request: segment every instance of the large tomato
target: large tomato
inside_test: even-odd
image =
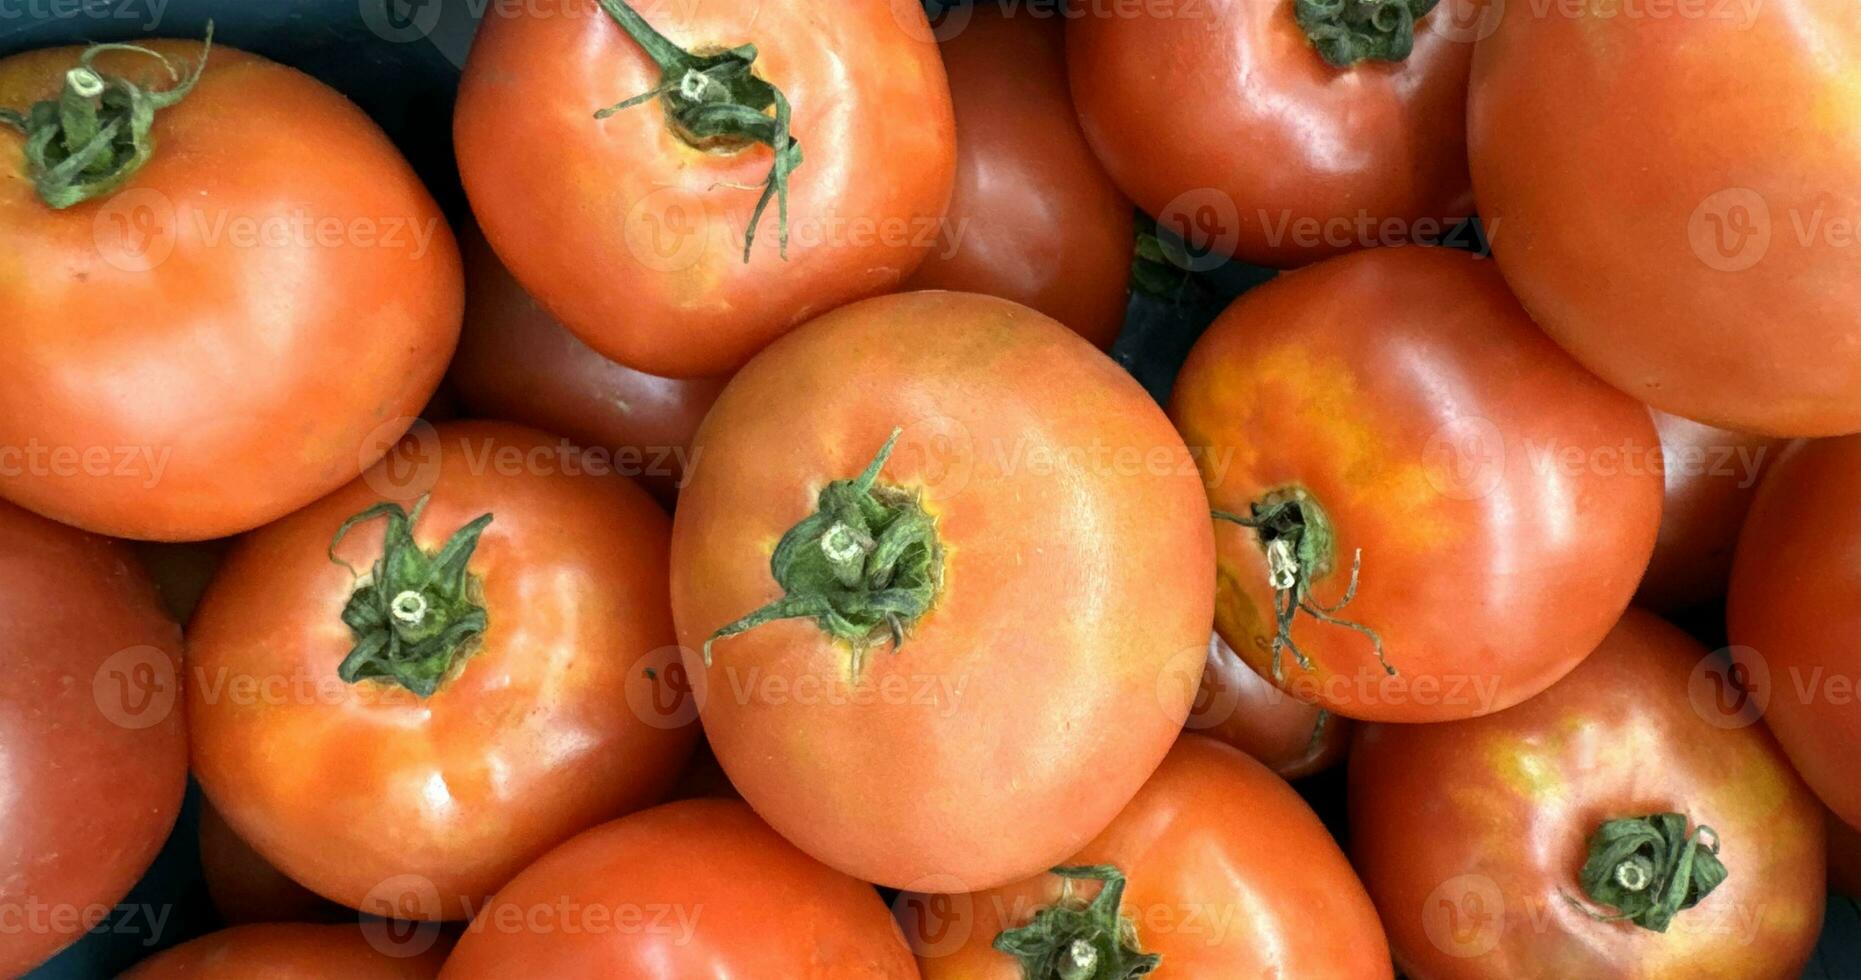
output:
[[[286,876],[236,834],[209,802],[200,808],[197,836],[202,880],[210,900],[222,923],[231,925],[260,922],[324,922],[355,918],[354,912],[334,904]]]
[[[1352,856],[1384,919],[1399,967],[1418,980],[1538,980],[1689,977],[1712,980],[1796,980],[1817,938],[1824,900],[1824,813],[1751,714],[1721,714],[1702,679],[1715,662],[1697,642],[1648,613],[1632,609],[1591,657],[1541,696],[1499,714],[1441,725],[1361,727],[1348,767]]]
[[[1646,409],[1588,375],[1532,327],[1491,264],[1463,251],[1397,247],[1346,256],[1282,277],[1246,294],[1224,313],[1197,344],[1176,383],[1172,414],[1203,466],[1213,506],[1231,517],[1220,522],[1217,625],[1222,635],[1256,670],[1303,698],[1353,718],[1415,722],[1467,717],[1514,705],[1551,685],[1593,649],[1629,602],[1653,546],[1663,493],[1658,442]]]
[[[600,353],[643,372],[676,377],[727,375],[775,337],[831,307],[895,288],[932,247],[953,186],[955,146],[947,83],[918,0],[710,0],[696,4],[566,0],[550,5],[494,4],[482,20],[462,80],[453,126],[461,175],[484,234],[518,280],[553,315]],[[644,94],[645,101],[596,117],[597,112]]]
[[[463,248],[468,275],[465,320],[459,347],[448,377],[472,414],[514,421],[572,438],[624,475],[634,476],[664,501],[672,501],[689,465],[691,438],[723,384],[723,379],[670,379],[642,373],[602,357],[556,321],[524,292],[477,234],[464,237]]]
[[[1848,74],[1836,69],[1861,42],[1861,23],[1850,0],[1766,0],[1762,3],[1699,3],[1691,16],[1636,16],[1619,4],[1510,4],[1477,49],[1468,121],[1473,176],[1497,260],[1527,308],[1548,332],[1602,378],[1665,411],[1736,430],[1794,437],[1861,431],[1861,345],[1855,342],[1857,220],[1861,222],[1861,105]]]
[[[1680,611],[1713,602],[1725,595],[1740,529],[1764,473],[1788,444],[1781,440],[1723,430],[1654,410],[1653,417],[1661,441],[1665,492],[1661,520],[1654,552],[1635,599],[1636,604],[1662,612]]]
[[[186,782],[185,728],[177,703],[180,630],[159,608],[155,592],[127,548],[0,503],[0,830],[0,976],[24,973],[98,923],[139,877],[160,848],[176,817]]]
[[[1111,346],[1124,323],[1135,240],[1133,205],[1111,182],[1084,139],[1068,91],[1063,29],[1057,18],[1037,16],[1033,10],[1006,11],[986,2],[956,13],[952,34],[941,46],[956,114],[958,145],[956,184],[939,243],[908,281],[907,288],[939,288],[984,293],[1018,301],[1057,319],[1103,349]]]
[[[241,925],[208,934],[153,956],[123,975],[123,980],[314,980],[339,977],[345,980],[429,980],[437,975],[445,956],[445,947],[435,944],[415,952],[385,939],[388,927],[380,924],[279,924]]]
[[[1352,721],[1287,694],[1253,669],[1217,634],[1211,636],[1207,662],[1195,704],[1186,724],[1187,730],[1206,735],[1239,748],[1286,779],[1296,779],[1328,769],[1345,759],[1352,730]]]
[[[981,893],[959,896],[907,894],[896,905],[926,980],[1021,980],[1025,978],[1138,976],[1128,968],[1150,960],[1157,978],[1276,977],[1322,980],[1392,977],[1388,944],[1368,895],[1331,835],[1298,794],[1261,764],[1228,745],[1186,734],[1118,818],[1061,869]],[[1055,963],[1096,961],[1098,971],[1054,972]]]
[[[1861,826],[1861,769],[1854,764],[1854,747],[1861,742],[1861,514],[1861,436],[1811,442],[1782,457],[1765,480],[1751,508],[1738,545],[1727,602],[1727,627],[1741,680],[1798,770],[1836,815],[1852,825]]]
[[[887,886],[966,892],[1017,879],[1061,861],[1097,833],[1141,785],[1181,730],[1201,673],[1211,616],[1213,552],[1205,499],[1181,440],[1142,389],[1113,362],[1055,321],[1010,301],[970,294],[926,291],[873,299],[822,317],[767,350],[728,385],[698,434],[704,461],[680,498],[673,541],[673,607],[706,733],[731,782],[774,828],[829,866]]]
[[[1077,0],[1066,31],[1071,85],[1086,135],[1118,185],[1165,228],[1199,250],[1285,268],[1356,248],[1437,237],[1470,212],[1463,116],[1471,48],[1460,35],[1456,0],[1416,21],[1411,10],[1432,7],[1426,0],[1322,4],[1296,0],[1260,0],[1127,3],[1122,0]],[[1345,21],[1374,6],[1377,25],[1336,22],[1319,8],[1330,7]],[[1320,12],[1308,21],[1300,16],[1302,6]]]
[[[460,264],[453,239],[432,199],[383,134],[344,97],[297,71],[239,51],[218,47],[179,103],[153,110],[147,162],[70,186],[35,179],[20,133],[0,123],[0,342],[8,352],[7,381],[0,385],[0,495],[58,520],[118,536],[173,540],[215,537],[248,529],[294,510],[354,478],[392,446],[437,385],[457,338],[462,298]],[[37,51],[0,61],[0,107],[18,110],[103,77],[101,125],[136,128],[116,118],[132,79],[145,100],[175,84],[163,66],[190,78],[204,50],[199,42],[151,41],[149,54],[110,49],[90,61],[75,48]],[[46,204],[83,192],[93,196],[60,210]]]
[[[663,805],[592,829],[548,853],[504,888],[467,929],[442,973],[449,980],[522,976],[675,980],[700,977],[872,980],[917,978],[911,953],[873,888],[819,864],[775,834],[743,803],[731,800],[690,800]]]
[[[666,599],[667,518],[646,493],[623,478],[578,473],[577,457],[551,436],[500,423],[455,423],[410,435],[408,447],[335,494],[248,536],[229,554],[190,626],[189,711],[195,776],[229,825],[281,871],[328,898],[362,910],[412,919],[461,918],[542,851],[590,825],[654,802],[675,780],[693,738]]]

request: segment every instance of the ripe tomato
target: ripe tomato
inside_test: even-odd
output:
[[[830,980],[917,977],[911,954],[874,889],[817,863],[775,834],[745,805],[735,800],[690,800],[662,805],[597,827],[549,852],[505,887],[467,929],[442,974],[450,980],[528,975],[555,977],[624,977],[636,980],[683,980],[694,977],[803,977]]]
[[[1655,549],[1635,600],[1638,605],[1664,612],[1679,611],[1710,603],[1724,596],[1739,532],[1763,474],[1787,445],[1784,441],[1720,429],[1652,410],[1662,449],[1665,495]]]
[[[1350,720],[1288,695],[1249,666],[1217,633],[1211,637],[1201,688],[1185,728],[1232,745],[1268,766],[1283,779],[1295,779],[1321,772],[1341,762],[1347,753],[1352,727]]]
[[[1352,854],[1389,931],[1399,968],[1426,978],[1700,978],[1796,980],[1811,951],[1821,923],[1824,887],[1823,812],[1755,718],[1719,715],[1696,682],[1708,652],[1673,626],[1633,609],[1590,658],[1542,695],[1496,715],[1437,726],[1376,725],[1360,729],[1348,768]],[[1666,814],[1658,823],[1611,823]],[[1674,915],[1673,902],[1698,899]]]
[[[963,892],[1015,880],[1059,862],[1096,834],[1141,785],[1181,730],[1200,676],[1211,614],[1213,553],[1205,500],[1182,442],[1140,386],[1097,350],[1049,318],[1011,302],[969,293],[921,292],[872,299],[825,316],[770,348],[729,384],[697,436],[705,460],[682,495],[673,532],[673,609],[706,733],[731,782],[775,829],[819,860],[870,882],[919,889],[930,875]]]
[[[378,939],[371,943],[371,929],[385,929],[380,925],[279,923],[235,926],[198,938],[153,956],[123,975],[124,980],[318,980],[335,976],[350,980],[427,980],[438,975],[446,948],[437,944],[415,954]]]
[[[0,124],[0,335],[10,366],[0,400],[0,495],[61,521],[117,536],[171,540],[202,539],[246,530],[288,513],[352,479],[390,448],[437,385],[456,340],[463,299],[455,242],[432,199],[383,134],[344,97],[299,72],[243,52],[219,48],[184,99],[153,114],[150,158],[115,187],[60,211],[40,199],[16,130]],[[77,49],[50,49],[0,60],[0,107],[23,110],[36,100],[54,98],[81,58]],[[156,56],[117,50],[96,57],[96,69],[161,89],[170,82]],[[197,41],[148,43],[176,72],[193,72],[203,49]],[[115,104],[124,83],[111,80],[105,99]]]
[[[210,804],[201,805],[197,835],[202,876],[208,895],[222,922],[231,925],[259,922],[321,922],[355,918],[355,913],[329,902],[283,874],[241,839]]]
[[[229,554],[191,624],[189,702],[195,776],[230,826],[278,869],[325,897],[365,911],[408,919],[461,918],[538,854],[587,826],[654,802],[674,781],[695,734],[681,694],[665,588],[668,521],[648,495],[623,478],[586,475],[552,437],[503,423],[455,423],[410,435],[411,463],[398,454],[337,493],[247,537]],[[409,463],[407,482],[395,482],[396,463]],[[371,570],[360,585],[346,565]]]
[[[1107,884],[1096,887],[1092,877],[1047,873],[975,895],[902,895],[897,907],[926,980],[1019,980],[1023,977],[1125,977],[1112,964],[1158,956],[1157,977],[1391,978],[1389,948],[1368,895],[1329,832],[1296,792],[1257,761],[1228,745],[1185,734],[1134,799],[1101,834],[1065,864],[1075,872],[1093,868]],[[1075,974],[1028,968],[1031,957],[1053,956],[1064,963],[1076,946],[1089,950],[1100,970]],[[1112,884],[1122,885],[1122,895],[1105,896]]]
[[[1087,137],[1120,188],[1169,230],[1200,250],[1286,268],[1356,248],[1438,237],[1449,229],[1447,219],[1470,214],[1463,119],[1471,47],[1457,38],[1446,8],[1413,23],[1413,51],[1399,61],[1365,60],[1341,69],[1328,61],[1297,18],[1293,0],[1200,4],[1138,4],[1089,0],[1068,20],[1067,41],[1072,90]],[[1393,36],[1410,36],[1409,11],[1395,3],[1387,11],[1404,17]]]
[[[1356,253],[1278,279],[1242,296],[1198,342],[1176,383],[1172,413],[1203,467],[1214,508],[1260,524],[1257,529],[1220,521],[1217,627],[1253,669],[1299,696],[1351,718],[1416,722],[1468,717],[1506,708],[1543,690],[1588,654],[1627,605],[1654,543],[1662,489],[1655,431],[1645,409],[1587,374],[1533,328],[1489,261],[1448,249],[1402,248]]]
[[[1589,5],[1575,16],[1514,3],[1477,47],[1469,119],[1470,152],[1482,213],[1493,227],[1492,246],[1507,278],[1538,322],[1577,358],[1612,384],[1665,411],[1735,430],[1784,436],[1830,435],[1861,430],[1861,345],[1855,344],[1853,308],[1861,301],[1861,281],[1854,276],[1855,228],[1861,210],[1861,110],[1847,76],[1831,69],[1833,53],[1861,46],[1861,23],[1846,0],[1768,0],[1761,4],[1715,4],[1706,16],[1619,16],[1612,5]],[[1632,110],[1616,96],[1634,91]]]
[[[566,436],[608,458],[616,472],[635,477],[665,503],[673,500],[689,465],[690,442],[701,420],[723,385],[723,379],[669,379],[641,373],[600,356],[541,309],[509,275],[479,235],[466,235],[462,245],[468,272],[465,326],[448,378],[472,412],[484,417],[507,419]]]
[[[1116,340],[1125,319],[1135,240],[1133,205],[1113,184],[1083,138],[1068,89],[1061,22],[1028,10],[1004,12],[985,2],[967,10],[962,28],[941,44],[956,114],[958,149],[955,188],[939,243],[908,281],[907,288],[969,290],[1014,300],[1055,318],[1105,350]]]
[[[161,611],[154,590],[127,548],[0,503],[0,764],[0,976],[23,974],[98,923],[141,875],[161,847],[176,817],[186,782],[186,733],[177,707],[180,631]]]
[[[1727,602],[1727,627],[1741,680],[1800,773],[1836,815],[1852,825],[1861,825],[1861,772],[1853,763],[1853,748],[1861,739],[1861,701],[1857,700],[1857,681],[1861,679],[1861,515],[1854,505],[1861,488],[1861,438],[1809,442],[1779,459],[1754,500],[1738,545]]]
[[[895,288],[932,246],[953,186],[955,143],[947,83],[918,0],[881,0],[852,4],[822,0],[742,0],[626,6],[618,0],[570,0],[550,8],[500,4],[485,13],[466,66],[453,123],[460,171],[475,213],[494,249],[533,297],[595,350],[634,369],[674,378],[727,375],[775,337],[831,307]],[[685,93],[718,94],[727,89],[753,123],[754,133],[724,128]],[[620,24],[636,7],[664,38],[659,65]],[[670,84],[669,92],[597,119],[596,112]]]

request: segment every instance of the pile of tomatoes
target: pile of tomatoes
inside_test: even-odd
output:
[[[1861,105],[1852,1],[1503,3],[1498,0],[991,0],[925,9],[915,0],[548,0],[487,7],[464,68],[451,127],[469,213],[447,214],[373,121],[324,83],[208,36],[30,51],[0,62],[0,973],[27,973],[85,934],[115,929],[197,783],[200,869],[222,928],[180,943],[152,917],[136,977],[1359,978],[1798,978],[1813,953],[1829,893],[1861,879],[1861,694]],[[1133,378],[1127,314],[1226,302],[1237,264],[1279,271],[1202,324],[1165,329],[1187,356],[1163,406]]]

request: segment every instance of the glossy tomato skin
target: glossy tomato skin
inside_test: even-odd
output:
[[[1809,442],[1780,458],[1757,495],[1740,538],[1727,599],[1727,629],[1743,681],[1796,768],[1835,814],[1851,825],[1861,825],[1861,783],[1853,763],[1853,747],[1861,737],[1861,705],[1854,692],[1861,670],[1861,519],[1854,504],[1861,481],[1861,436]]]
[[[462,302],[460,265],[454,240],[433,200],[381,131],[343,96],[291,68],[218,46],[201,80],[182,102],[155,115],[153,157],[110,196],[55,212],[35,197],[16,132],[0,126],[0,331],[13,365],[0,392],[0,443],[16,455],[0,464],[0,495],[61,521],[119,537],[192,541],[243,531],[281,516],[352,480],[390,448],[434,390],[456,343]],[[53,94],[79,49],[35,51],[0,61],[0,105],[21,109]],[[161,72],[147,56],[118,53],[98,58],[105,70],[152,79]],[[190,67],[201,53],[198,42],[152,41],[151,47]]]
[[[1664,613],[1696,608],[1724,597],[1740,530],[1764,473],[1788,445],[1784,440],[1727,431],[1651,409],[1662,447],[1665,495],[1655,549],[1635,599],[1637,605]]]
[[[1128,879],[1122,907],[1145,951],[1161,955],[1158,977],[1289,977],[1335,980],[1392,977],[1388,944],[1367,893],[1329,832],[1296,792],[1257,761],[1230,746],[1191,733],[1184,735],[1143,789],[1102,833],[1066,865],[1116,865]],[[1025,924],[1036,910],[1055,904],[1061,895],[1061,878],[1047,873],[971,896],[904,895],[896,905],[926,980],[1020,980],[1023,974],[1015,959],[991,948],[996,935]],[[1096,894],[1096,885],[1075,883],[1080,899]]]
[[[1253,0],[1239,3],[1135,5],[1087,1],[1067,23],[1067,41],[1072,90],[1087,137],[1117,184],[1148,213],[1192,245],[1261,265],[1293,267],[1356,248],[1436,237],[1448,229],[1445,220],[1470,214],[1463,117],[1471,49],[1442,24],[1459,1],[1452,0],[1419,22],[1413,54],[1403,63],[1364,62],[1343,71],[1325,64],[1295,20],[1292,2]]]
[[[1646,410],[1590,376],[1535,330],[1490,263],[1462,251],[1399,247],[1346,256],[1284,276],[1243,296],[1202,336],[1176,383],[1171,413],[1202,464],[1214,508],[1240,514],[1271,493],[1300,488],[1327,514],[1335,537],[1330,571],[1313,582],[1314,602],[1333,607],[1348,593],[1352,558],[1361,549],[1360,587],[1338,616],[1377,631],[1396,675],[1385,673],[1366,635],[1301,614],[1291,626],[1292,639],[1314,664],[1308,672],[1284,652],[1282,688],[1351,718],[1413,722],[1469,717],[1508,707],[1546,688],[1590,652],[1627,605],[1652,549],[1663,495],[1657,440]],[[1275,601],[1263,548],[1255,531],[1220,521],[1217,628],[1259,673],[1270,678]]]
[[[460,918],[540,853],[581,829],[656,801],[675,780],[695,734],[681,697],[665,588],[668,521],[651,498],[624,478],[578,473],[555,437],[504,423],[466,422],[416,432],[409,447],[341,491],[242,540],[229,555],[198,610],[190,636],[190,715],[195,776],[232,829],[289,877],[346,906],[407,919]],[[355,585],[348,570],[329,558],[330,541],[342,521],[387,498],[411,507],[422,492],[431,495],[414,537],[429,552],[484,512],[494,514],[470,561],[490,624],[474,652],[427,699],[379,680],[345,684],[335,674],[353,640],[339,617]],[[368,569],[381,551],[380,524],[351,531],[335,553],[358,568]]]
[[[1659,409],[1720,427],[1779,436],[1822,436],[1861,430],[1861,349],[1853,343],[1857,285],[1851,230],[1861,208],[1861,109],[1844,77],[1830,71],[1831,53],[1861,45],[1861,25],[1843,0],[1783,0],[1756,5],[1726,5],[1705,16],[1655,17],[1613,16],[1600,5],[1585,6],[1577,17],[1513,4],[1477,48],[1468,120],[1473,176],[1497,260],[1522,301],[1546,331],[1601,377]],[[1632,108],[1613,95],[1635,91]]]
[[[209,803],[203,803],[199,815],[198,841],[202,879],[215,910],[224,924],[233,925],[261,922],[328,922],[355,918],[355,912],[332,903],[289,878],[261,856],[235,832]]]
[[[660,71],[593,0],[580,0],[547,10],[511,6],[486,11],[465,70],[453,123],[461,175],[484,234],[520,283],[554,316],[601,354],[641,371],[669,377],[725,376],[780,334],[837,305],[896,288],[933,244],[954,183],[955,141],[947,82],[922,8],[913,0],[845,4],[828,0],[735,0],[637,7],[656,29],[690,51],[756,46],[754,72],[779,88],[792,105],[792,129],[805,154],[790,183],[788,257],[779,250],[776,206],[763,215],[746,263],[744,234],[773,158],[766,147],[717,153],[690,147],[671,132],[661,107],[647,103],[596,121],[595,112],[660,85]]]
[[[1135,238],[1133,205],[1112,182],[1081,133],[1068,88],[1062,21],[984,2],[969,9],[960,29],[940,43],[957,118],[958,148],[955,189],[938,244],[907,282],[906,288],[977,292],[1014,300],[1055,318],[1103,349],[1109,349],[1124,324]]]
[[[1194,708],[1185,729],[1230,744],[1263,763],[1284,779],[1297,779],[1329,769],[1345,759],[1351,739],[1352,722],[1287,694],[1253,669],[1217,633],[1211,636],[1207,662]]]
[[[1350,759],[1351,855],[1383,917],[1400,969],[1424,980],[1699,977],[1703,980],[1796,980],[1816,941],[1824,903],[1823,814],[1763,726],[1717,714],[1691,680],[1709,652],[1679,630],[1642,611],[1632,609],[1592,656],[1556,686],[1522,705],[1484,718],[1428,726],[1376,725],[1360,728]],[[1570,899],[1583,894],[1578,878],[1593,830],[1604,820],[1676,811],[1716,831],[1729,877],[1696,907],[1679,912],[1664,935],[1625,922],[1596,921]]]
[[[827,315],[773,346],[731,381],[699,432],[704,463],[681,497],[673,541],[673,609],[707,738],[733,784],[774,828],[829,866],[886,886],[968,891],[1016,880],[1058,862],[1090,839],[1136,791],[1179,733],[1200,678],[1211,611],[1213,555],[1204,497],[1182,443],[1140,387],[1109,359],[1051,319],[1012,302],[973,294],[925,292],[878,298]],[[711,632],[782,594],[770,571],[771,550],[784,532],[813,512],[822,485],[863,471],[896,426],[903,432],[879,479],[917,496],[934,520],[945,556],[942,589],[901,647],[875,646],[854,679],[849,649],[808,620],[779,621],[718,641],[708,671],[697,654]]]
[[[0,975],[23,974],[95,925],[138,879],[159,850],[177,815],[186,781],[185,729],[178,701],[180,630],[162,611],[152,586],[126,547],[0,503],[0,701],[0,742],[7,765],[0,766],[0,906],[9,916],[0,934]]]
[[[642,373],[602,357],[556,321],[521,289],[478,234],[467,234],[462,245],[468,276],[464,330],[448,378],[473,415],[506,419],[565,436],[607,457],[616,471],[636,479],[664,502],[673,501],[689,464],[692,436],[725,382],[721,379],[670,379]]]
[[[688,800],[662,805],[592,829],[551,851],[510,883],[468,928],[441,975],[451,980],[532,975],[569,978],[625,977],[634,980],[682,980],[692,977],[787,977],[825,980],[917,977],[910,952],[876,892],[869,886],[818,864],[773,832],[741,801]],[[576,920],[589,910],[614,913],[612,918]]]
[[[234,926],[193,940],[153,956],[123,975],[125,980],[319,980],[335,976],[351,980],[428,980],[438,975],[446,949],[437,943],[418,953],[385,940],[387,926],[351,923],[341,924],[274,923]]]

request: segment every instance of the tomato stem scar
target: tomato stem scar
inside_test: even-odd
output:
[[[1348,68],[1363,60],[1404,61],[1413,50],[1416,23],[1436,6],[1440,0],[1293,0],[1295,18],[1322,58],[1334,68]]]
[[[1060,901],[1037,911],[1026,925],[1001,932],[993,941],[993,948],[1020,961],[1021,975],[1029,980],[1124,980],[1151,974],[1161,962],[1161,955],[1142,952],[1134,924],[1122,915],[1121,902],[1127,879],[1116,865],[1055,867],[1051,873],[1063,878]],[[1096,880],[1102,882],[1099,892],[1090,902],[1080,902],[1072,893],[1073,880]]]
[[[1604,821],[1590,837],[1588,857],[1579,874],[1580,887],[1591,902],[1614,911],[1598,912],[1566,893],[1566,900],[1597,921],[1628,921],[1655,932],[1666,932],[1676,914],[1699,903],[1730,875],[1718,854],[1721,843],[1715,830],[1701,824],[1688,833],[1688,817],[1679,813],[1660,814]]]

